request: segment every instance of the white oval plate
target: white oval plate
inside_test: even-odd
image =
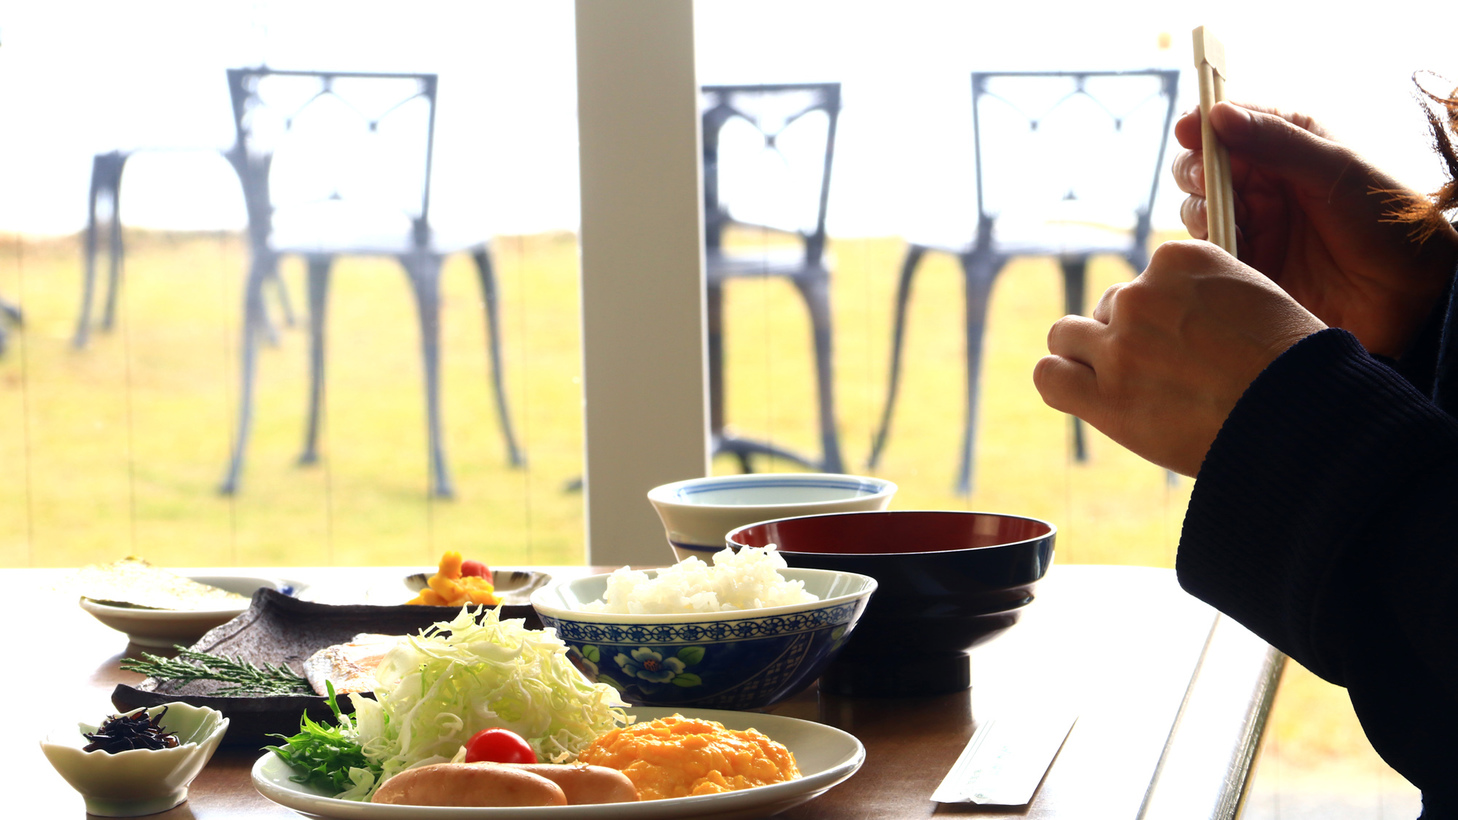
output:
[[[79,606],[108,627],[127,634],[131,642],[140,646],[169,648],[176,645],[190,646],[211,629],[233,619],[248,609],[251,601],[245,600],[208,610],[164,610],[117,606],[82,597]],[[250,597],[260,586],[275,589],[298,589],[303,585],[278,579],[244,576],[188,576],[193,580]]]
[[[864,762],[865,749],[857,738],[841,730],[818,723],[770,714],[714,710],[637,707],[630,712],[640,720],[651,720],[677,713],[687,717],[717,721],[733,730],[756,729],[786,746],[794,755],[803,776],[797,780],[728,793],[628,803],[546,807],[428,807],[364,803],[334,799],[291,781],[292,769],[271,752],[259,759],[252,769],[253,785],[267,798],[306,816],[326,820],[505,820],[509,818],[538,818],[550,820],[661,820],[688,818],[714,818],[720,820],[766,817],[810,800],[853,775]]]

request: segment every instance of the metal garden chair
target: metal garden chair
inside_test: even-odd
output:
[[[732,453],[748,473],[752,454],[778,457],[814,469],[837,473],[844,469],[835,419],[832,332],[825,226],[837,121],[841,103],[839,83],[703,86],[703,133],[710,410],[713,453]],[[819,459],[737,434],[726,427],[723,312],[724,288],[730,280],[744,277],[783,277],[796,287],[809,312],[815,360],[821,451]],[[735,225],[766,229],[794,237],[794,247],[782,251],[738,252],[723,245],[725,229]]]
[[[240,404],[234,450],[221,490],[227,494],[238,490],[251,424],[258,340],[267,329],[262,288],[276,276],[279,258],[292,254],[306,259],[308,275],[310,354],[310,404],[301,464],[316,462],[324,381],[326,308],[333,260],[340,255],[387,256],[399,261],[408,275],[418,310],[425,387],[431,494],[452,498],[454,489],[446,461],[440,410],[440,370],[439,277],[445,255],[468,252],[475,261],[483,294],[497,413],[511,465],[525,463],[510,421],[502,371],[497,284],[491,262],[489,240],[483,236],[442,237],[430,222],[431,157],[437,94],[437,75],[294,71],[253,68],[229,70],[228,77],[238,141],[229,156],[243,183],[252,256],[245,287]]]
[[[887,397],[868,463],[875,469],[886,445],[899,384],[907,308],[915,272],[927,252],[952,253],[960,260],[965,280],[966,412],[956,490],[963,495],[972,490],[982,345],[990,291],[997,275],[1012,258],[1024,256],[1053,257],[1062,269],[1066,313],[1084,312],[1087,261],[1095,255],[1112,255],[1124,259],[1137,274],[1147,265],[1152,210],[1175,112],[1179,72],[1169,68],[1136,71],[976,72],[972,74],[972,130],[975,165],[976,226],[963,226],[961,236],[909,237],[899,276]],[[1081,422],[1072,419],[1074,457],[1081,461],[1087,458]]]

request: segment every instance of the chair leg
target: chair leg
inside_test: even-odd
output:
[[[979,256],[975,252],[962,256],[965,284],[965,340],[967,367],[965,423],[960,462],[955,488],[957,494],[965,496],[971,494],[974,484],[975,439],[977,429],[980,387],[980,372],[985,324],[992,285],[1002,263],[993,256]]]
[[[763,456],[784,460],[812,470],[824,470],[825,466],[793,451],[770,444],[731,434],[725,428],[724,352],[723,335],[723,295],[722,282],[710,279],[706,284],[707,346],[711,436],[712,442],[711,456],[729,454],[735,457],[743,473],[755,472],[751,456]]]
[[[326,336],[328,294],[330,283],[332,258],[328,255],[307,257],[310,351],[309,365],[310,371],[309,405],[304,445],[297,462],[300,465],[310,465],[318,462],[318,442],[324,393]],[[278,281],[276,271],[273,280]]]
[[[764,442],[731,435],[714,438],[713,455],[729,454],[735,457],[744,473],[754,472],[750,457],[756,455],[779,459],[796,464],[809,470],[826,471],[822,464],[794,451]]]
[[[827,279],[821,296],[814,296],[814,286],[807,290],[803,283],[795,282],[811,312],[811,327],[815,329],[816,380],[821,398],[821,436],[822,460],[816,461],[789,449],[729,433],[725,428],[725,345],[723,341],[723,283],[711,278],[704,289],[707,316],[709,349],[709,432],[713,442],[712,457],[728,453],[739,460],[739,468],[746,473],[755,473],[750,455],[765,455],[813,470],[839,473],[843,469],[838,434],[835,430],[835,412],[834,395],[830,388],[831,363],[830,302]],[[816,319],[816,311],[822,311],[822,316]]]
[[[256,374],[258,340],[265,322],[262,292],[262,284],[270,268],[276,265],[276,260],[268,254],[254,256],[245,284],[244,301],[244,316],[241,327],[241,351],[239,409],[231,459],[219,492],[226,495],[235,495],[240,485],[241,474],[251,428],[254,383]]]
[[[0,356],[3,356],[8,346],[8,332],[6,328],[7,322],[18,328],[23,326],[23,314],[19,306],[0,297]]]
[[[488,354],[491,364],[493,385],[499,422],[507,450],[508,462],[513,468],[525,465],[525,457],[517,442],[510,416],[504,383],[504,368],[501,350],[501,335],[498,287],[488,248],[482,247],[473,251],[483,296],[488,340]]]
[[[431,494],[438,498],[449,499],[454,497],[453,485],[447,467],[443,444],[440,402],[440,355],[439,278],[442,260],[439,256],[422,252],[415,252],[401,259],[407,269],[416,298],[419,318],[426,399],[427,432],[431,479]]]
[[[92,303],[94,298],[97,245],[97,210],[103,161],[102,156],[93,157],[93,166],[88,203],[88,220],[84,235],[83,254],[83,263],[84,275],[81,302],[78,312],[78,319],[72,343],[74,349],[83,349],[88,345],[90,328]]]
[[[710,431],[715,443],[713,453],[718,454],[725,424],[723,318],[723,288],[721,282],[710,280],[706,284],[706,349],[708,372]],[[746,463],[744,472],[750,472]]]
[[[1065,256],[1060,259],[1064,282],[1065,314],[1082,316],[1086,302],[1086,276],[1088,257],[1083,255]],[[1083,421],[1076,416],[1070,416],[1072,435],[1072,443],[1075,462],[1086,463],[1088,458]]]
[[[844,471],[835,412],[833,371],[833,340],[828,273],[821,271],[813,275],[794,279],[810,313],[815,358],[819,405],[819,422],[821,435],[822,457],[819,469],[831,473],[839,473]]]
[[[88,201],[88,218],[83,247],[83,263],[84,275],[82,297],[72,344],[75,349],[84,349],[89,342],[96,285],[96,266],[99,249],[99,231],[98,211],[103,203],[108,208],[110,267],[110,288],[107,300],[109,307],[105,328],[110,329],[114,317],[115,293],[120,278],[121,229],[119,213],[119,188],[121,169],[127,156],[119,152],[110,152],[94,156]]]
[[[112,192],[111,230],[109,236],[110,255],[108,277],[108,286],[101,326],[103,330],[110,332],[114,327],[117,303],[118,302],[124,264],[124,250],[122,228],[120,217],[119,176],[115,181],[117,186]]]
[[[259,327],[262,337],[270,347],[277,347],[281,342],[281,334],[279,328],[270,315],[265,301],[261,301],[258,319]],[[283,292],[283,281],[280,271],[276,268],[263,274],[265,278],[260,284],[260,300],[263,300],[262,287],[269,281],[277,282],[277,291]],[[263,252],[255,250],[256,254]]]
[[[914,274],[926,250],[923,246],[910,245],[901,265],[896,298],[890,366],[885,404],[877,431],[874,436],[867,464],[868,469],[876,469],[886,443],[899,385],[906,314]]]
[[[266,270],[261,272],[260,293],[260,303],[261,311],[258,317],[259,328],[269,346],[277,347],[282,342],[279,327],[267,308],[267,301],[263,296],[263,288],[271,286],[281,307],[284,326],[291,328],[296,326],[296,320],[285,282],[279,268],[277,255],[272,253],[264,243],[251,239],[252,252],[256,258],[272,258],[271,266]]]
[[[276,267],[269,278],[276,292],[276,297],[282,313],[284,325],[291,328],[296,325],[296,315],[293,309],[286,284]]]

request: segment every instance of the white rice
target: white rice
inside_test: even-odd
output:
[[[773,544],[762,548],[745,548],[737,552],[727,547],[714,555],[712,566],[696,557],[690,557],[657,573],[656,577],[624,567],[613,572],[609,577],[604,599],[582,605],[583,611],[625,614],[665,614],[730,611],[819,601],[819,597],[806,591],[803,582],[786,580],[778,571],[788,566]]]

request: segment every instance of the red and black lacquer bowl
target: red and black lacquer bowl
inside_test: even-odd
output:
[[[1052,563],[1056,528],[1048,522],[1021,516],[971,511],[870,511],[785,518],[739,527],[726,535],[730,547],[776,545],[790,567],[830,569],[872,576],[879,587],[840,654],[820,678],[820,689],[838,694],[884,696],[931,695],[964,690],[971,685],[970,650],[1011,628],[1034,597],[1035,587]]]

